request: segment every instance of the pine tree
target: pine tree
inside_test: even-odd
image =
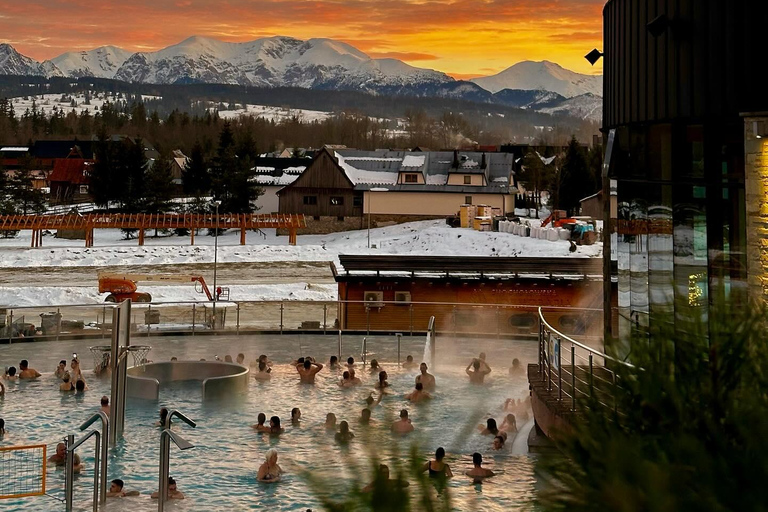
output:
[[[559,190],[557,208],[566,210],[571,216],[577,212],[580,206],[580,200],[594,193],[597,189],[593,174],[589,167],[585,149],[579,145],[574,135],[568,145],[563,165],[560,169]]]
[[[122,191],[120,200],[126,212],[138,212],[142,211],[146,199],[147,185],[145,179],[145,173],[147,165],[147,161],[144,151],[144,142],[139,138],[132,143],[127,142],[127,148],[125,152],[124,160],[125,186]]]
[[[209,173],[208,164],[201,144],[197,140],[192,148],[191,154],[182,172],[182,181],[183,189],[186,194],[192,195],[198,198],[208,193],[211,186],[211,178]]]
[[[162,213],[166,212],[170,209],[173,192],[172,160],[168,157],[164,155],[160,155],[152,164],[148,166],[145,174],[146,192],[146,200],[144,209],[148,213]],[[157,236],[157,229],[155,229],[155,236]]]
[[[116,145],[109,140],[106,131],[102,128],[98,137],[99,137],[94,149],[94,157],[95,161],[91,168],[90,185],[90,192],[96,204],[108,208],[110,201],[114,201],[118,199],[117,192],[120,186],[119,182],[119,167],[118,169],[120,155],[118,155]]]
[[[31,158],[27,157],[18,170],[14,173],[13,177],[7,180],[6,189],[6,194],[16,207],[19,213],[25,214],[38,213],[42,212],[45,207],[45,201],[44,194],[39,190],[34,188],[31,171],[32,163]]]

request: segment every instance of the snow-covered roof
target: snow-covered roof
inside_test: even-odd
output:
[[[280,176],[264,175],[256,175],[248,180],[261,185],[284,186],[288,185],[294,182],[299,176],[295,174],[285,174],[285,173]]]
[[[425,155],[406,155],[402,160],[402,167],[423,167],[426,157]]]
[[[301,174],[306,168],[306,166],[296,166],[292,167],[288,167],[283,170],[284,173],[295,174]]]
[[[0,147],[0,151],[5,152],[28,152],[30,148],[26,147],[2,147],[1,149]]]
[[[399,172],[396,170],[393,172],[371,171],[357,168],[347,162],[348,160],[353,161],[377,161],[372,159],[359,158],[355,160],[355,158],[347,158],[336,152],[334,153],[339,165],[353,184],[381,184],[396,185]],[[390,159],[388,160],[377,160],[380,161],[397,161],[397,159]]]

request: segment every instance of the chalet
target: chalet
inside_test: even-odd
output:
[[[92,162],[94,158],[94,143],[91,141],[81,141],[76,138],[71,140],[36,140],[30,149],[30,154],[35,160],[35,167],[44,170],[48,170],[53,169],[54,165],[57,160],[70,158],[73,150],[77,151],[78,157]]]
[[[256,160],[253,170],[254,176],[250,179],[262,188],[264,192],[258,199],[256,203],[259,213],[277,213],[279,209],[279,201],[277,192],[294,181],[301,175],[312,160],[307,158],[271,157],[261,157]]]
[[[48,179],[50,186],[51,202],[76,202],[89,199],[90,169],[94,160],[84,158],[83,151],[76,145],[70,151],[66,158],[54,160],[53,170]]]
[[[30,157],[29,147],[23,146],[8,146],[4,147],[0,147],[0,167],[6,171],[11,170],[19,169],[25,160]]]
[[[302,174],[278,192],[280,214],[301,213],[311,218],[307,228],[312,234],[364,228],[367,216],[373,225],[439,218],[457,214],[462,204],[486,204],[507,213],[514,210],[513,158],[512,154],[455,151],[421,152],[381,150],[365,151],[344,149],[332,150],[327,147],[321,150]]]

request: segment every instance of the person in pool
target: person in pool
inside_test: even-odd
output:
[[[16,375],[17,371],[16,367],[12,366],[7,368],[5,374],[3,378],[8,381],[17,381],[19,377]]]
[[[473,359],[468,366],[465,371],[469,377],[470,383],[475,384],[483,384],[485,376],[491,373],[491,369],[484,360],[480,359]],[[469,369],[472,368],[472,371]]]
[[[19,379],[33,379],[38,378],[42,375],[38,371],[33,368],[30,368],[27,360],[22,360],[20,363]]]
[[[335,433],[336,427],[336,421],[337,421],[336,417],[334,413],[328,413],[326,417],[326,420],[324,425],[327,432],[328,431],[334,431]]]
[[[504,447],[506,440],[503,435],[499,435],[495,437],[494,438],[492,446],[494,450],[502,450]]]
[[[350,374],[350,382],[352,386],[357,386],[362,384],[362,380],[355,375],[355,368],[351,368],[348,370]]]
[[[178,490],[176,480],[169,476],[168,481],[168,492],[167,499],[185,499],[184,494]],[[156,491],[151,494],[151,499],[158,499],[160,495],[160,491]]]
[[[422,383],[424,390],[429,392],[435,390],[436,384],[435,378],[432,374],[428,373],[428,368],[427,364],[422,362],[420,365],[420,374],[415,377],[415,383]]]
[[[0,437],[4,436],[6,433],[7,432],[5,428],[5,420],[2,418],[0,418]]]
[[[1,379],[0,381],[0,396],[4,396],[5,394],[5,387]]]
[[[335,356],[330,356],[329,364],[329,368],[332,370],[336,370],[339,368],[339,364],[338,357],[334,355]]]
[[[320,363],[313,362],[308,359],[304,360],[303,365],[297,366],[297,370],[300,376],[300,382],[306,384],[315,384],[315,377],[318,372],[322,370],[324,366]]]
[[[335,433],[335,438],[336,442],[343,443],[347,443],[356,436],[349,430],[349,425],[347,421],[341,421],[339,425],[339,432]]]
[[[116,498],[132,496],[136,496],[140,495],[140,492],[135,490],[129,491],[124,491],[124,481],[120,479],[115,479],[111,481],[109,490],[106,495],[106,497],[111,498]]]
[[[66,371],[63,377],[63,382],[60,384],[59,389],[61,391],[67,392],[75,390],[75,385],[71,382],[71,378],[69,373],[70,372]]]
[[[56,466],[64,466],[66,463],[67,454],[66,447],[65,443],[58,443],[56,448],[56,452],[47,461],[52,463]],[[75,473],[80,473],[84,466],[81,461],[79,456],[76,452],[74,455],[74,467]]]
[[[105,395],[101,397],[100,404],[100,408],[101,412],[104,412],[108,417],[110,414],[110,410],[109,399],[110,398]]]
[[[79,380],[84,380],[80,366],[79,360],[76,358],[72,358],[70,366],[70,377],[73,382],[77,382]]]
[[[445,454],[444,448],[438,447],[435,453],[435,460],[427,462],[422,468],[422,472],[429,471],[429,478],[449,478],[453,477],[450,467],[444,462]]]
[[[400,419],[392,424],[391,430],[395,433],[401,434],[405,434],[414,431],[414,428],[411,421],[408,416],[408,411],[404,408],[400,413]]]
[[[270,421],[269,429],[267,432],[271,435],[276,436],[284,433],[284,429],[281,426],[281,422],[279,416],[271,416]]]
[[[84,380],[80,379],[75,383],[75,389],[76,393],[82,393],[87,390],[89,389],[86,384]]]
[[[512,366],[509,369],[509,375],[521,375],[524,373],[519,360],[520,359],[514,358],[512,362]]]
[[[379,393],[378,397],[379,398],[375,400],[373,397],[373,393],[372,391],[366,399],[365,398],[366,405],[369,409],[378,406],[381,402],[384,395],[384,393]]]
[[[169,412],[167,408],[164,407],[159,410],[159,422],[158,420],[154,425],[162,428],[165,428],[166,422]]]
[[[485,426],[479,424],[480,435],[491,435],[495,436],[499,435],[499,430],[496,422],[494,418],[489,418],[487,421]]]
[[[280,481],[282,473],[282,468],[277,464],[278,456],[276,449],[269,449],[265,455],[265,462],[260,467],[258,471],[257,478],[258,481],[264,483],[276,483]]]
[[[242,353],[238,353],[236,360],[237,364],[243,365],[245,360],[245,355]]]
[[[387,371],[380,371],[379,374],[379,379],[375,386],[376,389],[378,389],[383,392],[385,389],[389,387],[389,383],[387,381],[388,376],[386,372]]]
[[[291,426],[296,427],[300,426],[301,410],[297,407],[296,407],[292,409],[291,414]]]
[[[517,431],[516,419],[514,414],[509,413],[506,416],[499,430],[506,432],[516,433]]]
[[[374,423],[372,419],[371,418],[371,410],[367,408],[363,408],[361,412],[361,416],[358,421],[360,425],[368,426]]]
[[[377,360],[375,358],[371,360],[370,365],[369,371],[373,374],[378,372],[382,370]]]
[[[488,469],[482,467],[482,455],[476,451],[473,455],[473,462],[474,468],[466,472],[466,475],[472,477],[475,483],[482,483],[484,478],[492,477],[496,474],[494,472]]]
[[[57,368],[54,373],[55,377],[59,379],[63,379],[64,375],[67,373],[66,364],[66,360],[61,360],[58,365]]]
[[[257,419],[257,424],[250,426],[258,432],[269,432],[269,426],[265,426],[266,419],[266,415],[263,413],[259,413]]]
[[[408,355],[406,358],[406,362],[401,366],[405,369],[411,369],[415,367],[416,365],[412,355]]]
[[[270,372],[272,370],[266,366],[268,365],[263,361],[258,361],[258,372],[254,372],[254,376],[253,376],[255,380],[260,380],[262,381],[269,380],[273,377]]]
[[[420,382],[415,384],[415,389],[410,393],[406,394],[404,398],[411,401],[413,403],[418,403],[432,398],[432,396],[427,392],[423,390],[423,386]]]
[[[384,490],[390,490],[396,486],[403,487],[408,487],[410,482],[403,480],[390,479],[390,470],[387,465],[381,464],[379,467],[374,481],[367,485],[362,490],[362,492],[373,492],[378,487]]]

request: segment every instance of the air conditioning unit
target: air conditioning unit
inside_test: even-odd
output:
[[[406,291],[396,291],[394,296],[394,300],[396,304],[401,305],[407,305],[411,303],[411,293]]]
[[[369,292],[364,292],[364,300],[367,307],[375,307],[379,308],[384,306],[383,299],[384,294],[380,291],[373,291]]]

